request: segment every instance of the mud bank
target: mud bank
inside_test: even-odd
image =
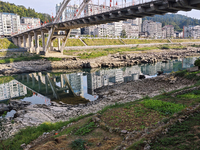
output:
[[[200,48],[189,47],[186,49],[174,50],[163,50],[139,52],[131,52],[124,54],[111,54],[107,56],[95,58],[96,59],[84,59],[84,60],[77,58],[65,58],[61,61],[53,61],[55,62],[46,61],[45,59],[41,60],[33,61],[25,61],[6,64],[1,64],[0,67],[0,74],[8,75],[11,74],[24,73],[42,71],[50,70],[63,69],[76,69],[91,68],[112,67],[120,67],[131,66],[140,64],[151,63],[155,63],[159,61],[163,61],[166,62],[169,60],[176,59],[193,56],[200,56]]]

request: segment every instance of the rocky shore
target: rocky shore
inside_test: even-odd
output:
[[[0,67],[0,74],[4,74],[4,75],[21,73],[32,72],[51,70],[62,69],[75,69],[90,68],[111,67],[119,67],[130,66],[147,63],[155,63],[159,61],[163,61],[166,62],[169,60],[182,58],[192,56],[200,56],[200,48],[189,47],[185,49],[174,50],[174,49],[165,50],[149,51],[145,51],[145,53],[141,52],[124,54],[111,54],[107,56],[100,57],[93,59],[88,59],[82,60],[78,58],[65,58],[61,61],[53,61],[55,62],[46,61],[45,59],[41,60],[33,61],[25,61],[6,64],[2,64]]]
[[[183,88],[189,86],[193,85],[196,81],[193,81],[178,77],[175,78],[173,75],[167,74],[169,75],[163,75],[153,78],[141,80],[132,81],[128,83],[123,83],[117,84],[110,86],[103,87],[95,91],[99,95],[99,99],[95,101],[92,101],[86,104],[72,105],[65,104],[52,102],[52,105],[48,106],[44,105],[27,105],[22,109],[18,109],[15,114],[13,118],[7,118],[7,123],[4,125],[10,129],[9,127],[12,126],[12,130],[8,131],[11,136],[22,128],[29,126],[36,126],[44,122],[53,122],[69,120],[71,118],[72,118],[91,113],[95,113],[102,109],[106,106],[115,104],[116,103],[124,103],[137,100],[144,97],[148,95],[148,96],[152,97],[160,94],[164,92],[167,92]],[[11,124],[12,121],[15,124]]]

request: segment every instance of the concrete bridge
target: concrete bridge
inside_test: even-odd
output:
[[[48,55],[48,52],[53,50],[53,41],[58,38],[58,48],[62,54],[67,41],[70,34],[71,29],[79,28],[89,26],[102,24],[124,20],[128,19],[141,18],[147,16],[162,15],[166,13],[175,13],[179,11],[189,11],[192,9],[200,9],[200,0],[143,0],[139,0],[138,4],[133,3],[130,5],[123,5],[123,0],[122,1],[122,7],[114,7],[104,11],[105,12],[98,13],[88,16],[83,15],[83,11],[85,7],[91,0],[83,0],[79,8],[75,13],[73,17],[69,20],[61,22],[60,21],[61,16],[66,7],[70,2],[70,0],[64,0],[55,18],[54,22],[45,25],[37,28],[31,29],[21,33],[12,36],[13,42],[20,47],[28,48],[29,52],[40,54],[39,39],[38,35],[41,35],[43,48],[43,54]],[[48,38],[45,42],[45,34],[48,34]],[[61,46],[60,39],[62,39],[62,44]],[[59,32],[63,30],[65,32]],[[109,1],[112,2],[112,0]],[[32,42],[35,41],[35,43]]]

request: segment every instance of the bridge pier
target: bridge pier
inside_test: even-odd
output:
[[[22,43],[22,39],[21,36],[18,36],[18,47],[21,47],[19,48],[23,47]]]
[[[65,32],[65,37],[63,39],[62,45],[60,50],[62,55],[66,44],[66,43],[71,31],[71,29],[67,30]]]
[[[25,48],[29,47],[28,42],[28,35],[24,34],[23,36],[23,40],[24,48]]]
[[[32,53],[33,53],[33,48],[34,50],[33,45],[33,35],[32,37],[31,32],[28,33],[29,45],[29,52]]]
[[[60,50],[60,38],[58,38],[58,50]]]
[[[35,50],[36,54],[39,54],[40,53],[39,46],[39,39],[38,34],[35,30],[34,32],[35,44]]]
[[[14,37],[13,36],[12,40],[15,45],[18,46],[18,38]]]
[[[45,53],[45,36],[44,31],[41,31],[42,44],[43,50]]]

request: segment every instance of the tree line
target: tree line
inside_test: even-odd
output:
[[[155,22],[161,22],[163,26],[168,25],[173,25],[176,31],[181,31],[183,30],[183,26],[194,25],[192,26],[199,25],[200,25],[200,20],[198,19],[196,19],[182,15],[178,14],[166,14],[164,15],[156,15],[153,17],[146,17],[142,19],[145,20],[151,20]]]
[[[36,18],[40,18],[41,21],[44,22],[48,20],[50,21],[51,17],[49,14],[41,13],[39,13],[35,12],[35,10],[29,7],[27,8],[23,7],[25,6],[19,5],[18,6],[16,5],[11,3],[5,2],[0,1],[0,12],[14,13],[17,14],[21,17],[27,17]]]

